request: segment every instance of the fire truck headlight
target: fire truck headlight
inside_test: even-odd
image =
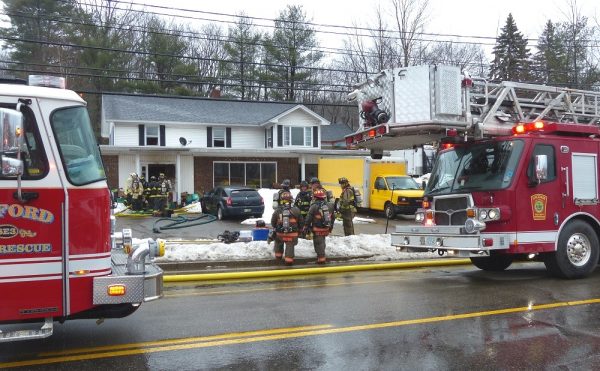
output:
[[[495,209],[490,209],[488,213],[488,216],[490,220],[494,220],[499,219],[499,210]]]
[[[479,231],[484,230],[486,225],[482,222],[478,220],[474,219],[467,219],[465,223],[465,231],[470,234],[475,233]]]
[[[481,220],[483,220],[487,219],[488,215],[488,211],[485,209],[481,209],[479,212],[479,219]]]

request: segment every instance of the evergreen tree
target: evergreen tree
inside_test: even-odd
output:
[[[537,47],[538,51],[533,58],[533,74],[538,82],[550,85],[561,85],[566,83],[568,78],[567,71],[567,58],[566,54],[565,41],[557,27],[549,20],[546,24],[542,33],[539,38]]]
[[[274,80],[272,96],[278,99],[283,99],[289,101],[294,101],[298,99],[297,92],[303,82],[309,82],[315,73],[311,69],[303,68],[316,66],[322,57],[322,53],[315,50],[318,46],[318,42],[316,38],[316,32],[311,26],[307,24],[308,20],[301,6],[288,5],[280,14],[275,21],[275,28],[272,36],[265,41],[265,47],[267,55],[266,59],[273,62],[268,67],[268,74]]]
[[[228,42],[223,45],[229,62],[224,64],[223,69],[223,75],[235,84],[227,90],[243,99],[257,99],[258,92],[256,80],[257,80],[257,64],[260,46],[261,35],[255,31],[251,20],[241,13],[238,19],[234,26],[230,27],[228,33]]]
[[[494,59],[490,67],[490,78],[494,80],[501,80],[524,81],[529,80],[529,62],[530,52],[527,46],[527,41],[519,31],[512,15],[513,14],[509,14],[505,24],[496,40],[496,44],[493,50]]]

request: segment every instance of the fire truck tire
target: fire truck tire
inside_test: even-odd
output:
[[[547,269],[552,275],[569,279],[583,278],[590,274],[595,268],[598,263],[599,257],[599,240],[597,235],[593,228],[587,223],[581,220],[574,220],[565,226],[559,236],[557,247],[557,251],[545,254],[544,261]]]
[[[492,254],[488,257],[471,257],[470,259],[473,265],[482,270],[487,271],[492,271],[496,272],[503,271],[509,267],[513,263],[513,258],[511,255],[501,254]]]
[[[386,218],[390,219],[394,219],[396,216],[396,212],[393,204],[389,202],[388,201],[385,205],[384,211]]]

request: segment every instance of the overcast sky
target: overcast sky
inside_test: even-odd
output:
[[[504,24],[509,12],[513,14],[519,28],[527,38],[537,39],[547,20],[560,21],[564,20],[570,2],[574,0],[430,0],[430,16],[426,31],[433,33],[486,36],[495,37],[498,31]],[[200,0],[196,1],[170,0],[166,3],[162,0],[134,0],[134,2],[179,8],[230,14],[237,14],[243,10],[249,16],[273,19],[278,16],[280,10],[288,4],[300,4],[314,23],[344,26],[352,26],[354,21],[372,21],[376,0],[304,0],[300,1],[284,0]],[[595,24],[595,19],[600,18],[599,0],[576,0],[577,5],[591,20]],[[321,34],[321,46],[332,47],[341,46],[340,36]],[[214,19],[231,19],[226,17],[197,13],[175,12],[196,17],[204,17]],[[390,23],[393,19],[390,5],[392,0],[379,0],[383,9],[390,9]],[[493,43],[492,39],[479,41]],[[369,27],[365,22],[361,22],[363,27]],[[165,9],[153,9],[164,13]],[[270,24],[267,20],[262,24]]]

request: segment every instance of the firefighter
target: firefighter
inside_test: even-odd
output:
[[[144,188],[140,179],[134,178],[131,187],[128,191],[129,195],[131,198],[131,206],[133,211],[140,211],[142,208],[143,202]]]
[[[152,194],[152,187],[151,189],[152,183],[157,179],[154,177],[150,177],[148,181],[147,182],[143,176],[142,179],[142,184],[144,188],[143,197],[143,208],[146,210],[152,210],[154,205],[153,204],[153,199],[151,198]]]
[[[300,191],[297,195],[294,201],[294,204],[300,211],[305,221],[311,203],[312,197],[312,192],[309,188],[308,182],[302,181],[300,185]],[[307,236],[303,231],[299,237],[306,238]],[[303,225],[301,225],[299,230],[304,231]]]
[[[133,202],[132,192],[132,188],[134,181],[138,180],[139,182],[139,179],[136,173],[132,172],[127,179],[125,185],[125,194],[126,202],[127,206],[131,206]]]
[[[273,195],[273,208],[274,210],[281,206],[281,197],[282,193],[286,192],[290,192],[290,188],[291,182],[289,179],[284,179],[280,185],[281,188],[278,191],[278,192]]]
[[[334,201],[332,192],[327,190],[324,188],[322,186],[319,179],[315,177],[312,177],[310,181],[311,189],[311,190],[314,195],[315,190],[320,189],[321,189],[325,192],[327,201],[328,203],[332,203]],[[315,202],[315,198],[313,197],[311,202]]]
[[[153,216],[161,216],[161,202],[162,198],[160,192],[160,185],[156,176],[151,176],[148,184],[149,192],[149,196],[148,200],[149,204],[152,208],[153,212]]]
[[[282,192],[280,199],[281,206],[275,210],[272,216],[271,224],[274,229],[274,239],[275,243],[274,247],[275,257],[277,261],[283,257],[285,245],[285,265],[292,265],[294,261],[294,247],[298,242],[299,226],[303,224],[303,218],[298,208],[292,205],[292,196],[290,192]]]
[[[159,174],[158,182],[160,198],[160,211],[161,215],[165,213],[165,209],[169,207],[169,201],[172,188],[170,180],[166,179],[164,172]]]
[[[339,204],[337,210],[341,215],[343,223],[344,235],[346,236],[354,234],[353,218],[357,210],[356,209],[354,192],[347,178],[343,177],[337,179],[341,187],[342,191],[339,198]]]
[[[317,255],[317,264],[325,264],[326,262],[325,250],[326,246],[326,236],[328,236],[333,225],[333,205],[326,202],[326,193],[321,189],[317,189],[314,193],[315,202],[310,205],[305,222],[304,227],[304,232],[312,231],[314,248]]]

